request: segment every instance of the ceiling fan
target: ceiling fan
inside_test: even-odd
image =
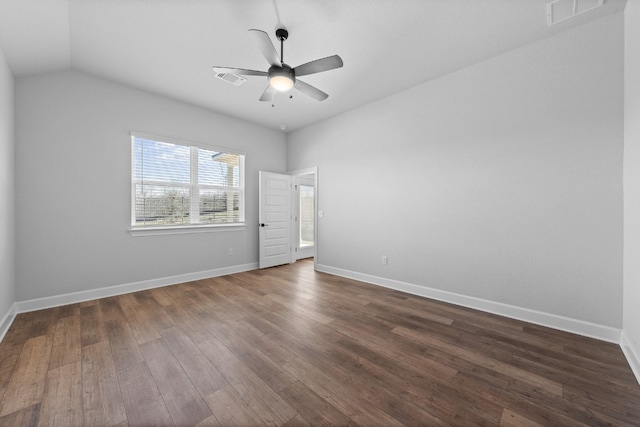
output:
[[[259,49],[270,65],[267,72],[245,69],[213,66],[213,70],[217,73],[228,73],[247,76],[266,76],[269,84],[259,99],[261,101],[272,101],[277,91],[284,92],[294,88],[306,95],[319,101],[325,100],[329,95],[313,86],[301,81],[297,77],[326,71],[342,67],[343,63],[342,59],[337,55],[311,61],[293,68],[286,64],[283,59],[283,46],[288,37],[288,31],[280,27],[276,32],[276,38],[280,40],[281,52],[279,56],[267,33],[261,30],[251,29],[249,31],[257,41]]]

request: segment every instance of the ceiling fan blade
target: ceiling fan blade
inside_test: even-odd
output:
[[[266,101],[271,102],[273,99],[276,92],[276,89],[275,89],[270,85],[269,84],[259,99],[261,101]]]
[[[238,75],[257,76],[267,76],[267,72],[253,70],[245,69],[233,68],[213,66],[213,71],[217,73],[221,72],[234,74]]]
[[[337,55],[332,56],[312,61],[301,65],[295,68],[295,76],[302,76],[307,75],[339,68],[343,66],[343,62],[341,58]]]
[[[250,29],[249,31],[257,42],[259,49],[265,58],[271,66],[276,66],[280,67],[282,65],[278,54],[267,33],[261,30],[254,29]]]
[[[296,79],[294,87],[295,88],[304,94],[318,101],[322,101],[328,98],[329,95],[322,91],[302,81]]]

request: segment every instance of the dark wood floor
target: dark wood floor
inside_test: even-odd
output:
[[[0,425],[223,425],[386,425],[503,425],[507,426],[640,425],[640,389],[618,346],[517,321],[433,301],[313,271],[312,262],[304,261],[293,265],[215,278],[18,315],[0,346]]]

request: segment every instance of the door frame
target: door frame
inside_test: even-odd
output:
[[[296,176],[308,175],[313,174],[314,176],[314,253],[313,257],[314,261],[314,269],[316,269],[318,261],[317,259],[318,253],[318,215],[319,183],[318,166],[295,170],[288,172],[289,175]],[[294,241],[296,233],[294,229],[298,223],[291,218],[291,247],[297,247],[298,242]],[[295,206],[299,200],[291,198],[292,210],[292,216],[293,214],[293,208],[296,207],[296,212],[298,208]],[[296,256],[295,251],[291,250],[291,263],[296,262]]]

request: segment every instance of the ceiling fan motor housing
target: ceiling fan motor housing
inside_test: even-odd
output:
[[[271,66],[268,71],[268,78],[269,82],[276,90],[281,91],[286,91],[292,88],[295,83],[295,74],[294,69],[286,64],[282,64],[282,67],[275,66]]]

